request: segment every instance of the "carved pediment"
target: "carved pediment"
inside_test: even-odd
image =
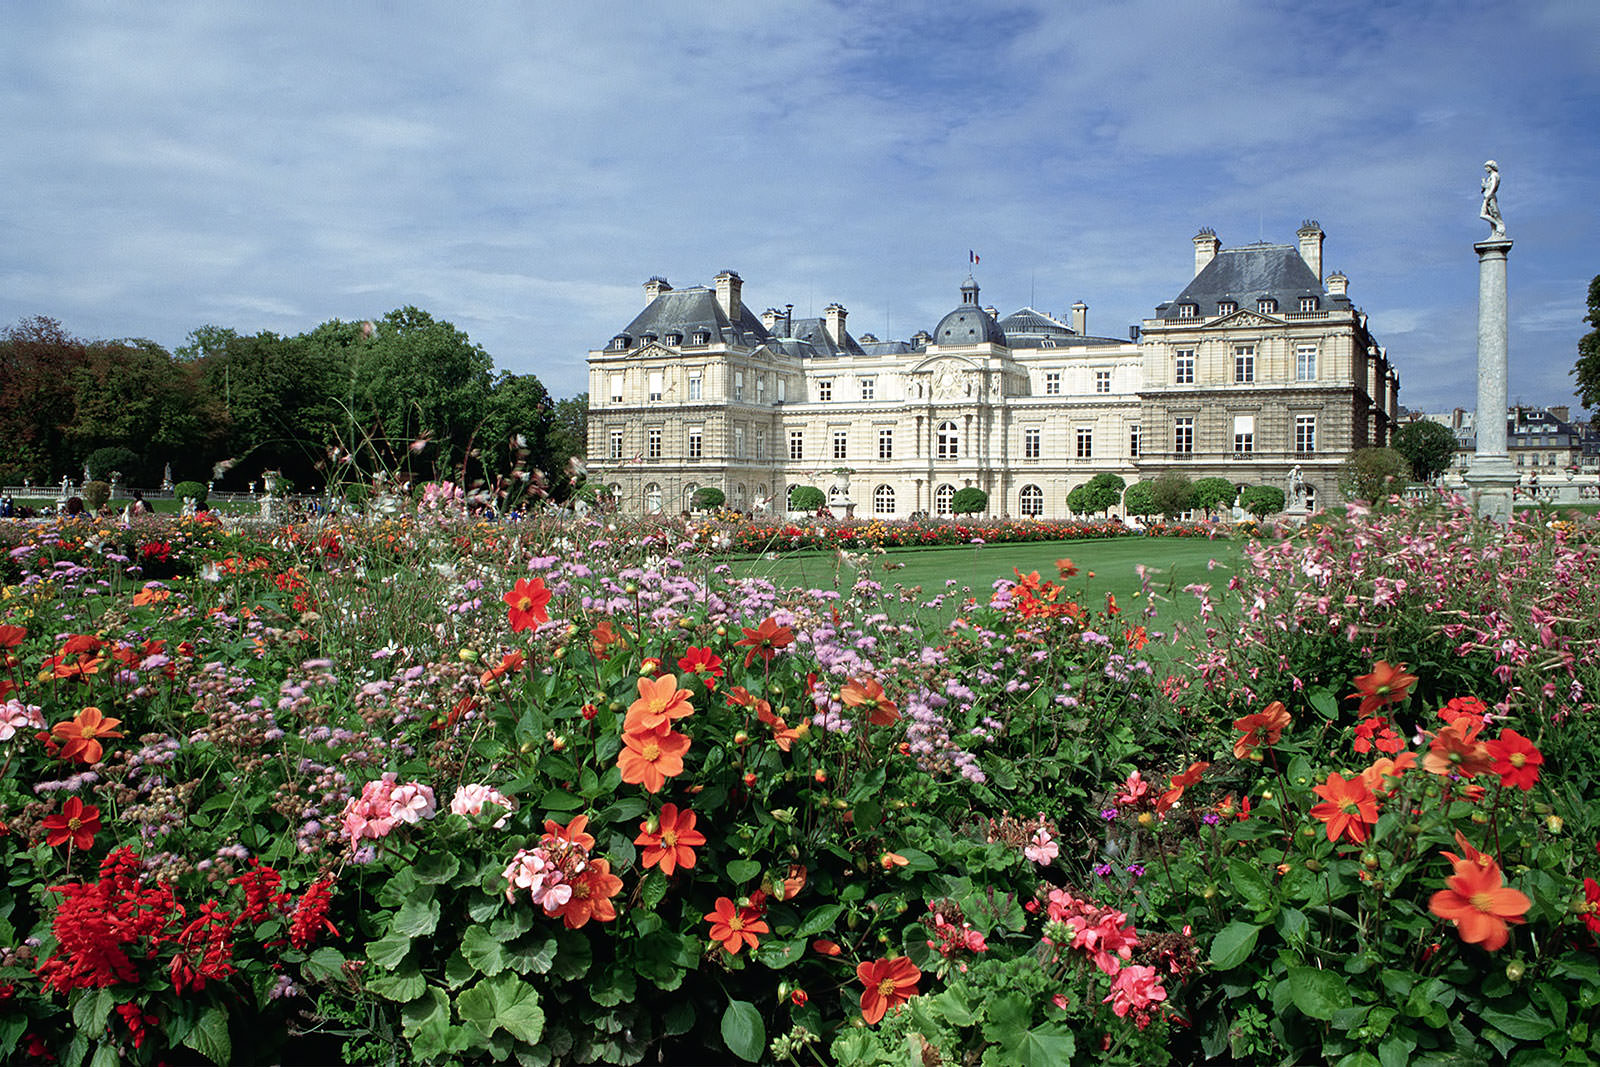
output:
[[[677,358],[678,354],[675,350],[667,347],[657,342],[652,342],[641,346],[630,355],[634,358]]]
[[[1285,320],[1246,310],[1239,310],[1206,323],[1205,329],[1258,328],[1262,327],[1284,325]]]

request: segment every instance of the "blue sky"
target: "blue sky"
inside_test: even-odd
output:
[[[1007,313],[1027,303],[1062,315],[1083,299],[1092,333],[1119,336],[1190,279],[1195,230],[1209,224],[1228,248],[1262,239],[1289,243],[1305,217],[1324,226],[1326,268],[1340,268],[1402,375],[1401,403],[1430,410],[1474,405],[1478,182],[1484,158],[1500,161],[1510,252],[1512,399],[1567,403],[1587,287],[1600,258],[1600,2],[1238,4],[1191,2],[944,4],[775,0],[744,4],[84,4],[11,0],[0,20],[0,325],[47,314],[84,337],[145,336],[172,348],[203,323],[289,333],[415,304],[469,332],[505,370],[537,373],[558,396],[586,388],[584,359],[640,310],[643,280],[659,273],[681,288],[737,269],[752,307],[846,305],[852,331],[905,338],[955,305],[973,248],[984,299]]]

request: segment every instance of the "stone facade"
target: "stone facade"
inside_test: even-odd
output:
[[[1308,222],[1297,246],[1260,244],[1226,252],[1208,229],[1196,237],[1196,278],[1126,340],[1088,335],[1086,304],[1074,304],[1069,323],[1027,307],[1002,319],[969,277],[958,304],[934,329],[899,342],[849,334],[845,308],[831,304],[820,318],[796,319],[791,306],[754,315],[742,302],[742,278],[726,270],[711,285],[675,290],[661,277],[645,284],[646,307],[611,343],[590,353],[589,471],[611,488],[623,510],[677,513],[701,486],[721,488],[735,509],[784,511],[790,488],[810,484],[826,491],[836,512],[898,519],[917,513],[946,514],[956,489],[973,485],[988,492],[990,515],[1067,517],[1067,493],[1105,470],[1131,483],[1175,468],[1194,478],[1217,474],[1237,483],[1286,486],[1291,467],[1300,466],[1313,501],[1332,499],[1338,463],[1355,447],[1386,442],[1397,410],[1398,378],[1346,294],[1344,275],[1321,279],[1321,230]]]

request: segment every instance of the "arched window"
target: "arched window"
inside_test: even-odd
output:
[[[939,515],[951,515],[953,506],[953,500],[956,490],[953,484],[946,483],[938,486],[934,495],[935,512]]]
[[[936,453],[938,459],[959,459],[960,442],[958,429],[955,423],[951,421],[945,421],[940,424],[937,431],[937,444]]]
[[[743,507],[747,498],[747,486],[743,483],[737,483],[734,487],[734,503],[739,507]]]
[[[655,514],[661,512],[663,504],[663,495],[660,485],[652,482],[645,485],[645,509],[647,514]]]
[[[1042,515],[1044,504],[1044,493],[1040,487],[1030,484],[1022,487],[1020,491],[1020,513],[1025,516],[1038,517]]]
[[[892,486],[885,484],[881,484],[874,489],[873,500],[873,514],[878,515],[892,515],[895,510],[895,493]]]

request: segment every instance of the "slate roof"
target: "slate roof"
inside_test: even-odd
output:
[[[1158,306],[1156,318],[1178,319],[1180,304],[1197,304],[1200,319],[1214,318],[1219,314],[1219,301],[1232,301],[1239,310],[1254,310],[1263,296],[1275,299],[1279,313],[1298,312],[1302,296],[1316,296],[1319,301],[1319,310],[1349,310],[1353,306],[1347,296],[1330,295],[1301,256],[1297,247],[1263,242],[1220,251],[1172,302]]]
[[[1036,342],[1048,339],[1063,340],[1077,336],[1070,327],[1051,316],[1030,307],[1024,307],[1001,320],[998,324],[1013,347],[1038,347]]]
[[[661,293],[622,331],[636,343],[647,334],[654,334],[662,340],[670,332],[682,333],[684,342],[689,343],[696,330],[706,330],[723,343],[754,346],[770,341],[770,335],[757,316],[741,303],[737,322],[730,321],[717,303],[715,291],[706,287],[691,287]]]
[[[866,355],[864,351],[846,329],[843,344],[834,343],[827,331],[824,318],[796,318],[790,331],[793,338],[810,346],[811,352],[802,354],[825,358],[841,356]]]

